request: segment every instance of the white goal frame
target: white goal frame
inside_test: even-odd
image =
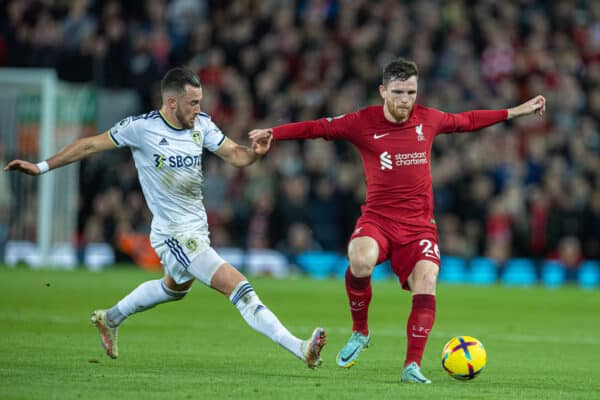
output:
[[[0,85],[7,84],[25,84],[31,86],[36,85],[40,87],[41,104],[40,117],[40,124],[39,161],[47,159],[54,153],[57,104],[57,93],[58,79],[54,69],[40,69],[0,68]],[[46,266],[50,265],[51,226],[54,194],[54,174],[47,173],[38,177],[38,191],[37,242],[40,258],[40,264]]]

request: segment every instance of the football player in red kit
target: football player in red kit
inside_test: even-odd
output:
[[[261,154],[268,152],[272,140],[323,138],[333,140],[345,140],[354,144],[360,152],[367,184],[367,198],[348,245],[349,266],[345,281],[353,323],[352,334],[348,342],[337,355],[337,365],[348,368],[355,364],[359,355],[369,344],[371,338],[367,321],[369,305],[372,297],[371,274],[376,265],[388,259],[403,288],[412,291],[412,308],[406,325],[407,345],[406,357],[401,378],[402,382],[431,383],[419,370],[425,346],[434,322],[436,310],[435,290],[440,261],[437,232],[434,217],[432,184],[430,165],[432,144],[437,134],[478,130],[505,120],[545,111],[545,98],[539,95],[516,107],[499,110],[475,110],[456,114],[444,112],[415,103],[418,89],[418,70],[415,62],[399,59],[390,63],[384,68],[382,83],[378,88],[384,105],[370,106],[349,114],[336,117],[281,125],[270,129],[255,129],[248,135]]]

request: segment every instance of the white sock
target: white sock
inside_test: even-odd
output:
[[[280,345],[300,359],[305,359],[301,349],[303,341],[294,336],[285,328],[274,314],[262,303],[251,285],[246,281],[242,281],[236,287],[230,296],[230,300],[238,309],[240,313],[249,326],[258,332],[270,338],[271,340]]]
[[[127,317],[135,313],[147,310],[159,304],[182,299],[187,293],[187,291],[182,292],[174,291],[165,286],[163,279],[144,282],[141,284],[113,307],[107,311],[107,316],[110,325],[117,326]]]

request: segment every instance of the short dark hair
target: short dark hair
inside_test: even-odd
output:
[[[181,94],[185,89],[185,85],[189,85],[197,88],[201,88],[201,84],[197,74],[186,68],[181,67],[177,67],[169,70],[164,76],[161,82],[161,93],[171,90]]]
[[[415,62],[411,61],[401,58],[399,58],[389,63],[384,67],[382,83],[385,87],[391,80],[400,80],[404,81],[408,79],[412,76],[418,77],[418,68]]]

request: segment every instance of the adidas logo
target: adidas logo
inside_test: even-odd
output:
[[[160,140],[159,145],[169,145],[168,141],[163,137],[161,141]]]

